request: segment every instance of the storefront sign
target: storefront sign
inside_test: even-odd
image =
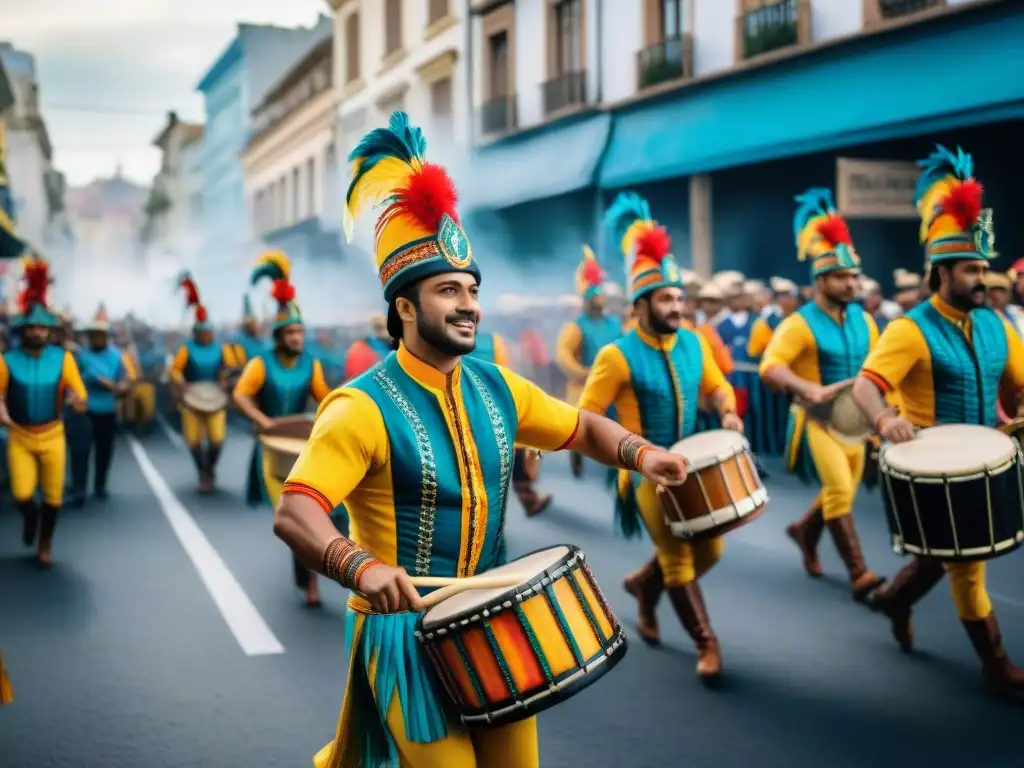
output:
[[[917,214],[914,199],[916,184],[921,170],[914,162],[838,158],[836,170],[837,205],[841,214],[848,218],[903,219],[917,219]]]

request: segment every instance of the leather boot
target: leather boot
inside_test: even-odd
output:
[[[59,508],[46,504],[42,504],[40,514],[41,521],[37,554],[37,559],[40,565],[49,568],[52,564],[51,544],[57,521]]]
[[[536,493],[531,482],[527,481],[516,481],[513,485],[516,494],[526,513],[527,517],[531,517],[541,513],[549,506],[553,498],[552,494],[547,494],[541,495]]]
[[[222,449],[222,445],[211,445],[207,447],[206,462],[206,466],[211,485],[215,484],[216,469]]]
[[[944,571],[940,562],[934,559],[915,557],[884,586],[871,594],[866,601],[869,607],[884,614],[890,619],[893,635],[904,652],[909,652],[913,649],[912,607],[932,589],[943,577]]]
[[[572,474],[576,479],[582,477],[583,469],[583,459],[582,455],[576,452],[570,452],[570,466]]]
[[[627,576],[623,584],[625,591],[633,596],[638,601],[638,618],[637,629],[641,639],[649,645],[656,646],[660,644],[660,631],[656,611],[657,604],[664,589],[663,575],[656,558],[653,557],[637,571]]]
[[[1024,690],[1024,670],[1013,665],[1003,647],[1001,634],[994,612],[981,621],[961,620],[982,662],[985,681],[997,691],[1001,693],[1010,693]]]
[[[817,548],[825,526],[821,505],[815,502],[801,519],[786,528],[786,533],[796,544],[801,552],[803,560],[803,566],[808,575],[815,578],[819,578],[824,574],[818,555]]]
[[[720,680],[722,672],[722,660],[718,641],[711,627],[707,611],[699,585],[696,581],[685,585],[666,589],[682,625],[693,640],[698,651],[698,659],[695,672],[703,682],[711,684]]]
[[[35,542],[39,518],[39,510],[34,500],[31,499],[18,503],[18,507],[23,517],[23,532],[22,541],[25,546],[32,546]]]
[[[864,602],[868,595],[884,583],[885,579],[868,570],[865,563],[857,532],[851,515],[847,514],[841,517],[825,521],[837,549],[849,573],[853,599],[858,602]]]

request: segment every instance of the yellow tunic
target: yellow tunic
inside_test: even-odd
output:
[[[566,377],[566,401],[570,403],[577,403],[582,392],[588,373],[588,368],[579,362],[580,351],[583,343],[583,334],[579,325],[574,321],[565,324],[556,342],[555,355],[555,361],[559,368]]]
[[[774,332],[763,317],[759,317],[755,321],[752,327],[748,341],[747,352],[750,357],[755,360],[761,357],[764,353],[772,339]]]
[[[182,406],[178,408],[182,419],[182,434],[184,442],[193,450],[199,448],[205,439],[211,446],[221,446],[226,439],[227,417],[226,408],[212,414],[201,414]],[[178,349],[172,361],[169,376],[173,382],[185,383],[185,371],[189,361],[188,345],[184,344]],[[237,360],[229,345],[221,345],[222,361]]]
[[[873,382],[885,393],[898,393],[903,416],[917,427],[935,426],[935,394],[930,351],[920,328],[909,318],[901,317],[889,323],[876,346],[863,364],[861,374]],[[949,576],[954,603],[961,618],[970,621],[985,619],[992,611],[991,601],[985,586],[986,570],[984,562],[943,564]],[[1008,345],[1008,357],[1004,376],[1017,391],[1024,386],[1024,345],[1011,325],[1004,320]],[[964,334],[971,338],[971,318],[933,295],[929,300],[942,316],[955,325],[963,325]]]

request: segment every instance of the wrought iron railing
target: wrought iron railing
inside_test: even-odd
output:
[[[542,84],[542,102],[545,115],[549,115],[569,107],[581,105],[586,103],[586,70],[580,70],[562,74]]]
[[[516,99],[513,94],[494,97],[483,103],[480,109],[479,122],[481,134],[487,135],[504,133],[516,128]]]
[[[783,0],[747,13],[741,18],[742,26],[742,42],[744,58],[749,58],[797,44],[799,40],[799,28],[800,4],[799,0]]]
[[[911,15],[946,5],[945,0],[877,0],[880,14],[884,20],[888,20]]]
[[[687,34],[680,36],[675,36],[640,50],[637,54],[638,89],[641,90],[665,82],[692,77],[692,36]]]

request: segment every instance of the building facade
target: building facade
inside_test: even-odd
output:
[[[640,0],[630,4],[596,0],[473,0],[472,71],[475,110],[473,176],[504,181],[485,201],[490,219],[514,234],[527,233],[524,248],[549,258],[569,249],[567,271],[578,256],[581,240],[596,242],[607,267],[621,274],[616,244],[605,243],[598,217],[617,191],[634,188],[649,199],[655,215],[672,233],[677,257],[702,273],[732,267],[761,278],[773,273],[807,280],[793,256],[792,230],[793,197],[812,185],[834,187],[868,270],[884,281],[897,265],[921,271],[912,199],[915,161],[930,152],[936,141],[957,145],[975,154],[978,174],[995,209],[1000,250],[1024,251],[1024,227],[1006,213],[1022,203],[1012,181],[1020,161],[1011,141],[1024,119],[1024,81],[1009,74],[1024,67],[1024,50],[1014,43],[1024,32],[1024,11],[1006,0],[861,0],[845,3],[810,0]],[[933,64],[957,50],[974,52],[944,70]],[[543,56],[533,53],[540,39]]]

